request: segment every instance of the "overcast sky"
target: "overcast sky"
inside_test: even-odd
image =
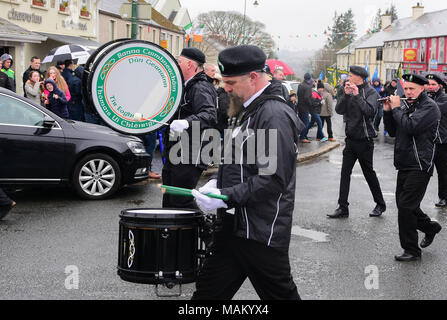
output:
[[[247,0],[247,14],[251,19],[263,22],[266,26],[266,31],[271,34],[280,50],[319,49],[324,45],[326,38],[323,34],[327,27],[332,25],[333,17],[336,10],[339,14],[352,8],[354,13],[358,36],[364,35],[379,8],[383,11],[392,4],[396,5],[399,18],[404,18],[412,15],[412,6],[416,5],[417,1],[409,0],[320,0],[258,0],[259,6],[253,7],[254,0]],[[244,0],[180,0],[183,6],[187,8],[193,20],[201,13],[215,10],[244,12]],[[447,2],[443,0],[421,0],[426,12],[447,9]]]

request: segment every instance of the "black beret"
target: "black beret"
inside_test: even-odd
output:
[[[443,75],[441,75],[437,73],[430,73],[426,75],[426,78],[429,80],[433,80],[437,82],[439,84],[444,86],[446,85],[444,80],[442,76]]]
[[[358,66],[351,66],[350,68],[350,72],[355,75],[362,77],[364,79],[368,78],[369,76],[369,75],[365,68]]]
[[[253,71],[263,72],[265,69],[266,61],[267,57],[263,51],[259,47],[251,45],[242,45],[240,46],[234,47],[223,50],[219,55],[218,59],[218,63],[222,76],[227,76],[227,77],[244,75],[249,73]]]
[[[205,64],[206,62],[206,58],[204,53],[198,49],[196,48],[184,48],[181,53],[181,56],[185,57],[189,59],[197,62],[201,64]]]
[[[420,85],[424,85],[429,84],[429,83],[428,79],[420,75],[412,74],[405,74],[401,77],[407,82],[410,82],[415,83]]]

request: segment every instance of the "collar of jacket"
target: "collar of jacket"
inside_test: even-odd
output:
[[[364,83],[357,87],[360,89],[364,88],[368,86],[367,82],[365,81],[366,82],[362,82]]]
[[[186,90],[187,89],[191,88],[194,84],[200,81],[204,81],[209,82],[206,74],[204,71],[200,71],[202,72],[197,73],[194,77],[190,79],[186,86]]]

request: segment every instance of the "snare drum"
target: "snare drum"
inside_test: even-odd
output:
[[[122,211],[120,215],[119,234],[118,273],[122,280],[136,283],[151,284],[157,285],[162,284],[166,285],[185,284],[195,282],[199,265],[199,251],[201,244],[199,237],[200,227],[204,217],[199,211],[170,209],[131,209]]]

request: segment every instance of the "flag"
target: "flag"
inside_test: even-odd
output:
[[[397,71],[394,76],[397,79],[401,79],[402,77],[402,63],[400,63]]]
[[[195,42],[199,42],[199,43],[203,41],[204,29],[204,25],[201,25],[199,29],[195,31],[197,32],[195,33],[194,33],[193,37],[193,41]]]
[[[193,26],[192,22],[190,23],[186,26],[184,28],[185,33],[187,34],[186,43],[188,43],[189,42],[192,31],[192,26]]]
[[[373,81],[377,79],[378,80],[379,80],[378,67],[377,65],[374,73],[374,74],[372,78]]]
[[[324,78],[324,73],[322,70],[318,79],[321,80],[325,79]]]
[[[369,64],[367,60],[366,63],[365,69],[368,74],[369,75]],[[367,80],[368,82],[369,76],[366,78],[366,82]]]

